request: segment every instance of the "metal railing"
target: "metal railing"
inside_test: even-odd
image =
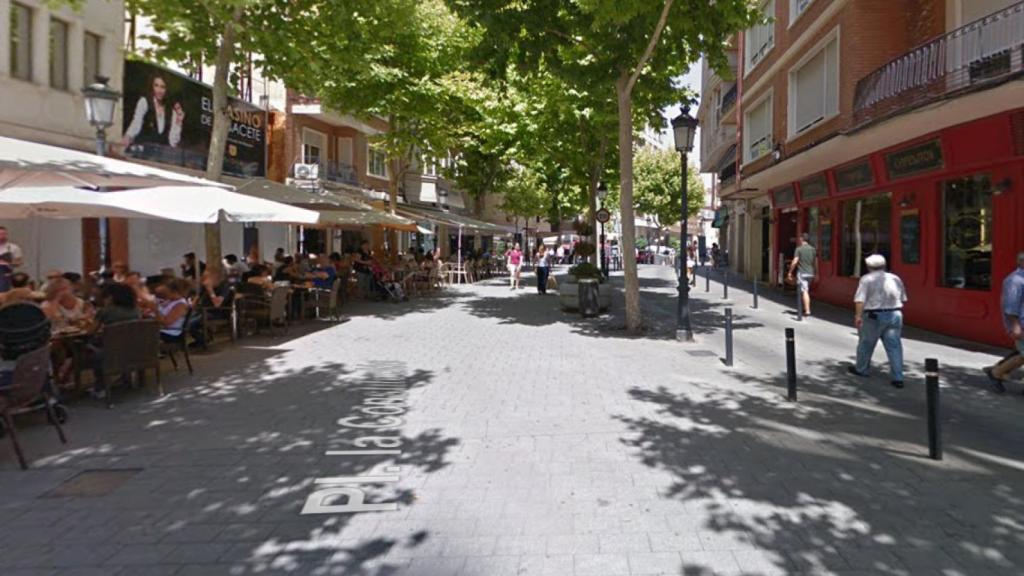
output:
[[[854,125],[858,126],[957,92],[984,87],[1024,71],[1024,1],[1009,7],[954,30],[916,48],[891,61],[859,81],[856,88],[854,107]]]
[[[314,163],[319,165],[317,180],[358,185],[359,183],[357,171],[352,165],[338,161],[322,159]],[[293,178],[298,178],[296,174],[296,167],[304,163],[298,160],[293,163],[290,176]]]

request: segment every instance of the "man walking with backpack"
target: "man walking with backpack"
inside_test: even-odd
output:
[[[1008,356],[995,365],[984,369],[996,391],[1000,393],[1005,393],[1006,389],[1003,382],[1010,374],[1024,365],[1024,328],[1022,324],[1024,320],[1024,252],[1017,254],[1017,268],[1006,277],[1003,283],[1001,303],[1001,309],[1005,328],[1015,347],[1015,353]]]

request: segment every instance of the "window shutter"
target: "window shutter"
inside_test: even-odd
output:
[[[802,131],[823,118],[825,114],[825,64],[826,58],[825,51],[822,51],[796,72],[796,132]]]

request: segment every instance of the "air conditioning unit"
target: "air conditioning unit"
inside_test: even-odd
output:
[[[302,180],[315,180],[319,178],[319,164],[296,164],[294,170],[295,178]]]

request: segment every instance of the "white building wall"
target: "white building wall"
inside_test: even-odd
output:
[[[102,37],[100,72],[110,78],[110,86],[121,91],[123,70],[122,46],[124,5],[120,0],[84,0],[79,10],[66,6],[53,9],[43,0],[19,0],[20,4],[33,9],[32,38],[32,81],[10,78],[10,24],[11,0],[0,0],[0,112],[0,135],[89,151],[95,150],[95,131],[86,121],[81,88],[94,80],[83,78],[84,56],[83,42],[85,31]],[[52,15],[69,24],[68,90],[60,90],[49,88],[49,23]],[[120,136],[120,111],[115,113],[115,124],[107,133],[112,139]]]

